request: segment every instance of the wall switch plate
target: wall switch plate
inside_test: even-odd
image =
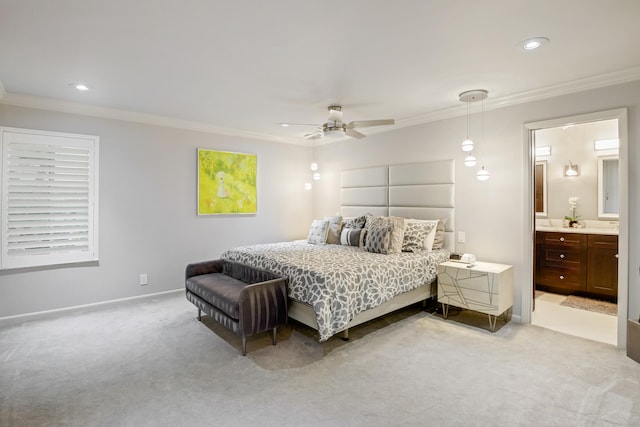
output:
[[[140,274],[139,281],[139,283],[141,286],[149,284],[148,283],[148,277],[146,273],[144,274]]]
[[[465,232],[458,232],[457,237],[457,243],[465,243],[466,235],[465,237]]]

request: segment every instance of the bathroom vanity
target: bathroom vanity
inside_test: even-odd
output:
[[[592,228],[536,227],[536,288],[564,294],[582,293],[611,300],[617,299],[618,270],[618,240],[617,229]]]

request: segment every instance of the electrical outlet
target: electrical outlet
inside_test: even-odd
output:
[[[140,274],[139,279],[139,283],[142,287],[143,286],[148,284],[148,277],[146,273],[142,274]]]

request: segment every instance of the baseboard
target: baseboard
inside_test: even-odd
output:
[[[27,318],[32,318],[40,316],[51,315],[49,314],[64,312],[81,309],[99,306],[135,300],[155,297],[167,294],[179,292],[184,292],[184,287],[178,289],[130,297],[99,302],[81,305],[67,307],[56,309],[34,312],[4,317],[0,317],[0,322],[8,320],[11,320]]]

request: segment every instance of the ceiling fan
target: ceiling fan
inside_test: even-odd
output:
[[[343,123],[343,118],[342,107],[338,105],[332,105],[328,107],[329,115],[327,122],[318,127],[318,129],[304,135],[305,139],[319,139],[325,137],[336,138],[340,138],[346,135],[356,139],[363,139],[366,135],[354,129],[357,128],[387,125],[392,125],[395,123],[394,119],[385,119],[358,121],[354,121],[347,123]],[[297,125],[310,126],[312,125],[297,124]]]

